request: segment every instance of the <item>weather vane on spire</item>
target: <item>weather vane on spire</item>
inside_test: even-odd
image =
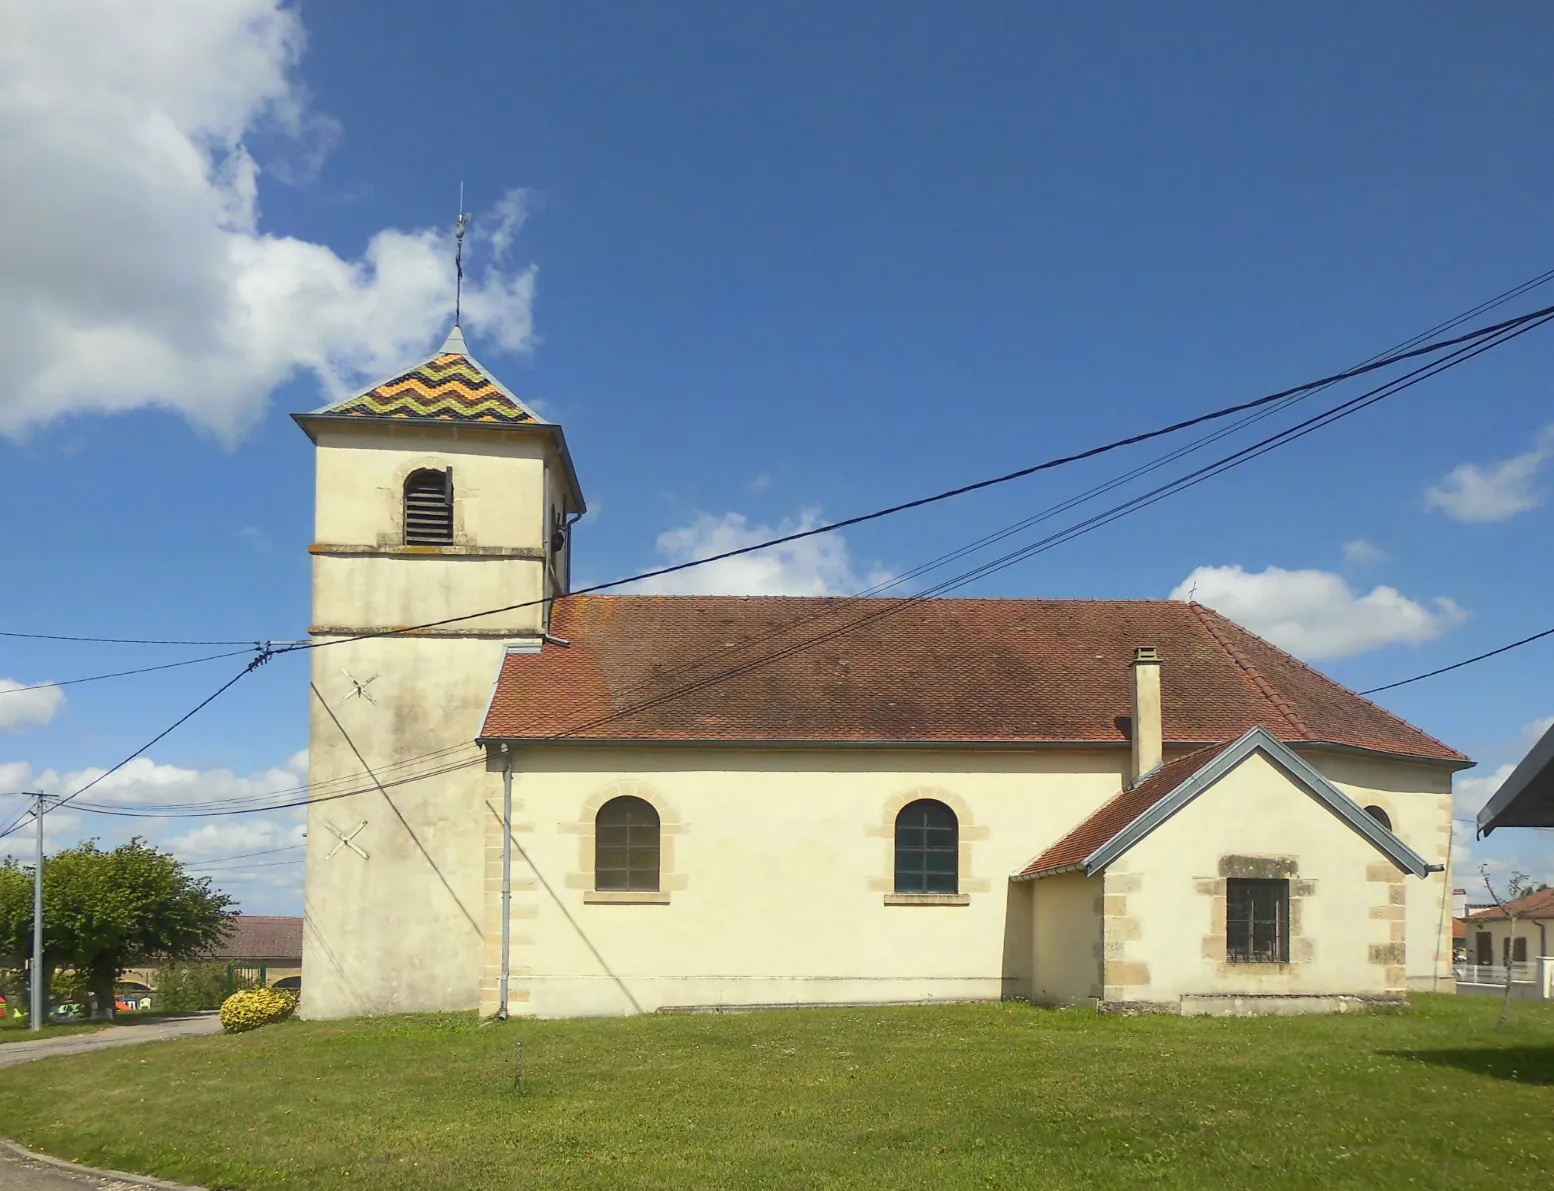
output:
[[[464,185],[460,182],[459,212],[457,216],[455,235],[456,245],[455,263],[456,275],[455,327],[459,327],[461,320],[462,272],[462,250],[465,235],[470,216],[463,210],[464,202]]]

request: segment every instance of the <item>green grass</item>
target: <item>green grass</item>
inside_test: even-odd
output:
[[[589,1188],[1121,1188],[1443,1188],[1544,1185],[1554,1157],[1554,1006],[1516,1004],[1510,1028],[1495,1030],[1496,999],[1418,997],[1413,1009],[1329,1017],[1243,1019],[1115,1018],[1013,1005],[830,1010],[477,1025],[472,1015],[419,1016],[330,1023],[287,1023],[247,1034],[127,1048],[0,1070],[0,1132],[53,1154],[215,1188],[370,1188],[375,1191]],[[525,1093],[511,1091],[514,1043],[525,1043]]]
[[[0,1044],[63,1036],[71,1034],[91,1032],[105,1027],[103,1023],[63,1024],[46,1024],[40,1032],[34,1033],[29,1030],[25,1019],[9,1017],[0,1020]]]

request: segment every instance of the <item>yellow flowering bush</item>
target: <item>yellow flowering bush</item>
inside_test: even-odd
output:
[[[298,1004],[292,993],[264,986],[236,991],[221,1004],[219,1015],[222,1025],[227,1032],[240,1032],[254,1029],[289,1017]]]

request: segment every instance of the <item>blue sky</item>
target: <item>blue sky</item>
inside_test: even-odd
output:
[[[477,220],[470,251],[472,348],[518,393],[565,426],[593,512],[577,537],[581,580],[604,580],[795,524],[837,518],[1066,452],[1348,366],[1554,265],[1546,208],[1554,173],[1554,13],[1539,5],[986,5],[466,4],[455,15],[431,5],[187,0],[133,21],[92,0],[22,19],[15,68],[0,88],[0,163],[19,183],[0,206],[13,231],[0,251],[0,345],[11,362],[0,400],[0,455],[12,494],[0,630],[240,640],[303,636],[308,620],[311,448],[287,416],[435,347],[448,324],[447,240],[461,180]],[[1411,675],[1551,626],[1554,329],[1535,333],[1278,453],[968,589],[982,595],[1166,597],[1198,571],[1198,593],[1359,689]],[[905,569],[1152,457],[1142,448],[855,530],[841,540],[698,579],[722,590],[842,590]],[[114,763],[216,687],[242,660],[8,698],[0,777],[70,789],[70,775]],[[214,795],[290,786],[306,731],[302,662],[279,658],[155,748],[116,797],[144,801],[150,788]],[[1466,817],[1553,710],[1554,640],[1382,697],[1386,705],[1481,760],[1462,792]],[[3,640],[0,678],[31,684],[217,652]],[[60,817],[58,840],[140,824],[196,860],[294,845],[296,822],[281,815],[191,835],[196,823]],[[215,869],[253,911],[295,911],[298,867]],[[1471,853],[1554,880],[1549,839],[1505,831]],[[1505,309],[1554,303],[1554,284]]]

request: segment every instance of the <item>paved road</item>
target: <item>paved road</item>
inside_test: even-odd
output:
[[[221,1028],[218,1015],[212,1012],[179,1017],[160,1018],[112,1026],[99,1031],[26,1041],[0,1044],[0,1067],[58,1055],[69,1055],[120,1046],[219,1033]]]
[[[147,1186],[169,1188],[175,1185],[145,1180],[138,1176],[116,1177],[114,1172],[98,1171],[83,1167],[70,1169],[20,1156],[6,1148],[0,1148],[0,1188],[4,1191],[78,1191],[82,1188],[94,1188],[98,1191],[143,1191]]]

